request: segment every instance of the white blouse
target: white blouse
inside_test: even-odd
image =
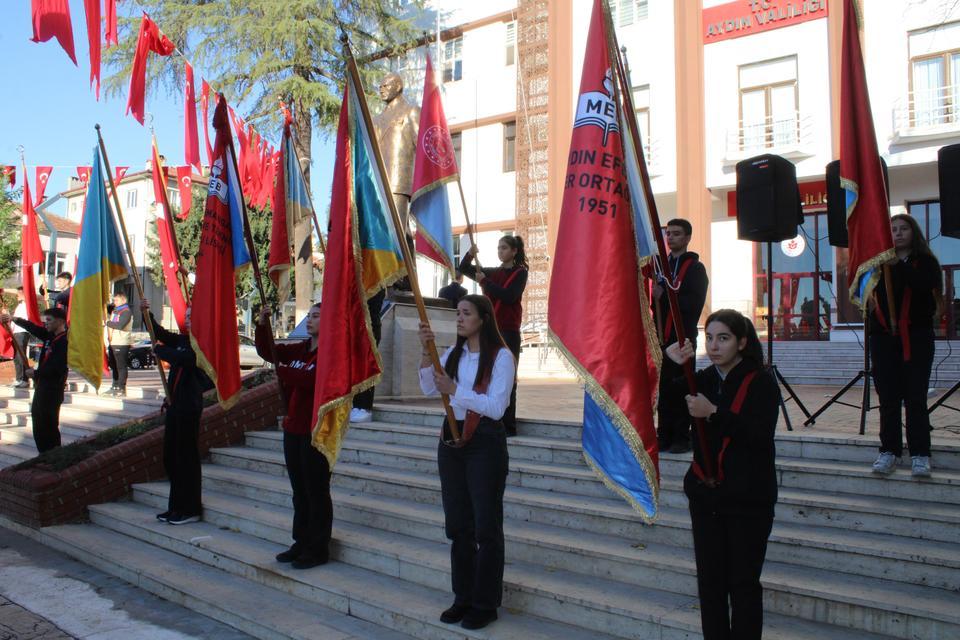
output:
[[[501,348],[495,360],[490,381],[486,393],[479,393],[472,391],[479,364],[480,353],[470,353],[465,343],[458,366],[457,387],[456,394],[450,397],[450,402],[457,420],[464,420],[468,409],[494,420],[500,420],[508,407],[515,376],[515,365],[512,353],[507,348]],[[419,369],[419,379],[422,392],[427,396],[439,394],[434,381],[432,366]],[[450,346],[441,357],[441,365],[445,364],[454,346]]]

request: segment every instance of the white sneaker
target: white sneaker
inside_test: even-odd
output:
[[[350,417],[349,419],[350,423],[365,423],[372,422],[372,413],[373,412],[357,408],[352,408],[350,412]]]
[[[931,477],[931,469],[929,456],[912,456],[912,477]]]
[[[876,460],[873,464],[872,469],[873,473],[888,475],[894,471],[900,459],[891,452],[881,452]]]

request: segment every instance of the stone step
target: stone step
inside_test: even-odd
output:
[[[61,434],[61,438],[64,443],[69,442],[98,433],[103,430],[110,427],[101,427],[97,425],[78,425],[61,422],[59,428]],[[0,426],[0,446],[10,443],[16,443],[33,442],[32,427],[20,426]]]
[[[112,426],[128,422],[133,416],[118,412],[99,411],[91,409],[84,409],[62,404],[60,418],[64,423]],[[17,406],[0,409],[0,423],[18,426],[29,426],[32,422],[29,402],[21,404],[18,402]]]
[[[650,584],[620,584],[606,576],[591,576],[556,567],[532,564],[515,557],[506,565],[504,607],[525,611],[532,610],[559,622],[576,624],[621,637],[654,637],[663,632],[658,626],[689,632],[697,628],[695,619],[691,630],[690,613],[695,613],[695,580],[688,575],[694,573],[691,559],[687,567],[688,578],[683,592],[668,592],[654,585],[656,578],[651,576]],[[449,550],[442,540],[442,527],[437,521],[432,539],[415,538],[353,524],[339,523],[335,526],[333,553],[338,560],[373,570],[395,572],[422,586],[441,590],[449,584]],[[215,492],[208,492],[205,497],[206,520],[225,528],[282,542],[289,539],[290,509],[257,505]],[[942,638],[951,631],[950,623],[931,621],[926,611],[920,619],[902,606],[905,596],[902,591],[879,602],[877,596],[887,593],[877,587],[872,605],[857,604],[859,614],[865,606],[872,608],[863,624],[878,632],[882,629],[902,638],[901,625],[914,630],[930,631]],[[817,578],[792,576],[808,589],[799,599],[779,591],[767,599],[789,610],[804,608],[810,611],[821,610],[820,617],[837,617],[844,604],[817,600]],[[767,617],[768,626],[790,629],[805,625],[800,620],[782,618],[774,612]],[[835,585],[830,595],[841,598],[851,585]],[[919,603],[929,589],[920,589],[910,600]],[[781,637],[768,628],[767,637]],[[880,605],[892,607],[889,614]],[[162,495],[163,487],[154,489]],[[637,586],[647,587],[638,592]]]
[[[81,393],[69,393],[64,395],[63,408],[75,408],[83,410],[94,410],[106,412],[125,413],[136,415],[152,413],[158,411],[161,405],[161,401],[157,399],[148,399],[128,397],[121,398]],[[28,410],[32,399],[32,394],[24,396],[6,397],[0,397],[0,411],[9,408],[18,410],[25,406]]]
[[[94,398],[98,397],[98,390],[86,381],[71,375],[68,379],[65,389],[65,395],[83,394]],[[144,399],[158,402],[162,397],[162,389],[146,387],[140,387],[133,384],[128,384],[126,400]],[[31,389],[0,386],[0,398],[17,397],[31,397],[32,393]],[[110,389],[111,381],[105,378],[103,383],[99,388],[100,395]]]
[[[358,632],[350,638],[399,638],[401,633],[420,638],[454,639],[479,638],[529,638],[533,640],[556,638],[612,640],[612,636],[600,634],[517,612],[505,606],[496,624],[477,632],[466,631],[458,626],[439,623],[439,612],[449,606],[451,598],[445,584],[435,589],[406,580],[409,566],[402,566],[399,558],[385,559],[375,571],[343,562],[333,562],[314,570],[298,571],[274,561],[274,555],[286,548],[288,541],[274,542],[221,526],[209,521],[175,527],[156,521],[153,509],[134,504],[115,503],[91,508],[91,516],[97,524],[114,529],[143,546],[153,545],[191,560],[196,564],[212,566],[245,579],[250,586],[265,585],[278,592],[292,594],[301,599],[336,610],[393,630],[391,635],[384,630],[375,630],[380,635]],[[312,638],[328,638],[319,628]],[[321,609],[314,616],[326,622]],[[336,555],[340,549],[335,546],[331,551]]]
[[[332,597],[325,604],[271,587],[269,578],[257,582],[204,563],[192,561],[188,556],[148,544],[127,535],[94,525],[61,525],[43,529],[39,535],[44,543],[97,568],[159,596],[231,626],[254,637],[269,640],[282,640],[288,638],[338,640],[410,640],[412,636],[389,629],[390,620],[383,626],[360,619],[351,611],[349,599]],[[206,539],[225,535],[214,527],[206,527],[201,531],[177,531],[190,535],[180,544],[201,547]],[[263,555],[281,550],[268,543],[258,542],[255,546]],[[266,565],[260,571],[272,573],[272,581],[285,581],[281,574],[272,572]]]
[[[803,566],[954,590],[960,589],[960,557],[956,541],[924,543],[922,556],[917,554],[917,541],[908,538],[817,527],[776,520],[767,559]],[[629,541],[688,548],[692,546],[686,509],[664,508],[658,527],[644,526],[629,507],[617,500],[586,499],[508,487],[505,497],[505,514],[511,527],[520,521],[526,526],[555,526],[579,534],[615,536]],[[440,503],[439,480],[416,474],[338,463],[334,479],[338,519],[347,510],[356,522],[393,530],[399,533],[429,537],[435,535],[430,526],[424,528],[422,509],[437,509]],[[284,477],[211,464],[203,467],[206,487],[252,500],[283,506],[290,504],[289,483]],[[383,504],[403,500],[405,506],[398,512],[383,512]]]

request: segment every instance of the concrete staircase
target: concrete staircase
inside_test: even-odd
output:
[[[50,527],[35,533],[45,542],[106,571],[261,638],[499,638],[595,640],[700,638],[692,541],[681,483],[690,455],[662,457],[661,518],[648,527],[620,500],[613,497],[583,464],[578,441],[580,427],[576,423],[521,421],[520,436],[510,440],[511,467],[505,499],[507,567],[501,620],[484,631],[472,632],[438,622],[439,612],[450,604],[448,547],[444,540],[436,459],[438,412],[377,406],[374,423],[352,426],[334,475],[335,522],[331,564],[300,572],[272,560],[290,542],[290,491],[284,468],[279,431],[249,433],[245,446],[214,450],[204,468],[204,523],[175,527],[156,522],[154,514],[165,509],[169,486],[162,482],[135,486],[131,501],[90,507],[91,523]],[[934,448],[934,478],[916,482],[905,468],[886,479],[869,474],[876,443],[860,437],[780,433],[778,440],[780,498],[763,577],[765,588],[765,639],[815,640],[884,638],[944,640],[960,637],[960,446],[937,439]]]
[[[93,387],[81,379],[71,376],[68,381],[60,416],[61,443],[66,444],[158,410],[161,403],[158,393],[155,389],[129,386],[126,398],[114,398],[97,395]],[[29,389],[19,389],[4,385],[0,390],[0,469],[37,456],[37,451],[33,440],[30,410],[33,391]],[[108,380],[101,388],[104,392],[111,386]]]

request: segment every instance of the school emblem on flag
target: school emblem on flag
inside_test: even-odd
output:
[[[602,144],[606,147],[609,133],[620,131],[617,108],[613,98],[612,69],[607,68],[603,81],[603,91],[591,91],[580,94],[574,125],[574,129],[585,126],[597,126],[604,131]]]

